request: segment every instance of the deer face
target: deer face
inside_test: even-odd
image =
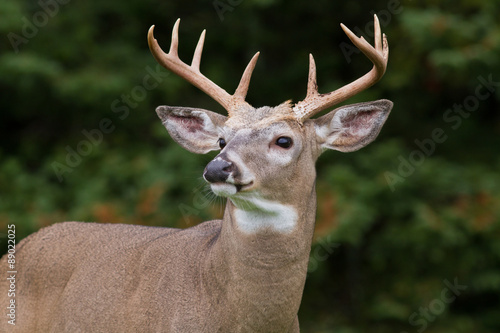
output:
[[[290,106],[286,103],[274,108],[266,107],[255,109],[251,107],[240,111],[237,116],[225,117],[207,110],[183,108],[160,107],[156,110],[170,134],[179,144],[191,152],[204,153],[213,150],[221,151],[206,167],[203,175],[215,194],[231,198],[248,196],[249,194],[270,200],[288,201],[285,197],[291,193],[286,189],[291,187],[290,181],[296,183],[304,179],[304,170],[308,170],[314,182],[313,159],[306,153],[311,151],[312,146],[307,137],[307,129],[289,114]]]

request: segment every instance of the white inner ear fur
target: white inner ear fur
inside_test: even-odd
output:
[[[325,124],[321,126],[317,124],[315,124],[315,130],[317,137],[320,142],[326,142],[329,136],[334,132],[338,133],[343,130],[340,121],[335,117],[331,120],[330,124]]]
[[[336,113],[332,118],[329,125],[325,125],[320,127],[316,125],[316,133],[320,139],[325,140],[329,137],[337,137],[343,133],[348,133],[353,136],[362,137],[369,135],[372,130],[373,126],[371,122],[355,122],[354,119],[361,117],[366,117],[365,112],[361,111],[356,111],[349,107],[340,110],[336,112]],[[350,124],[352,126],[347,126],[345,121],[347,117],[351,117]],[[359,126],[353,127],[354,124]]]
[[[203,127],[205,131],[210,132],[216,133],[217,131],[216,127],[213,123],[209,116],[203,112],[197,111],[193,111],[192,114],[197,116],[203,120]]]
[[[353,151],[365,146],[372,141],[377,135],[385,119],[383,110],[370,104],[365,105],[355,105],[339,109],[332,117],[329,123],[319,125],[315,124],[315,129],[318,141],[321,145],[322,149],[334,149],[345,152]]]
[[[296,227],[298,219],[298,215],[295,209],[291,206],[272,201],[266,200],[254,194],[248,197],[231,198],[231,200],[236,207],[235,213],[235,217],[238,228],[243,232],[249,234],[253,234],[259,231],[270,228],[271,230],[286,234],[292,232]]]

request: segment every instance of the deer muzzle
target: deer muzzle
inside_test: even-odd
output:
[[[203,176],[206,181],[210,183],[222,183],[227,181],[230,177],[234,179],[234,173],[236,169],[235,165],[231,162],[226,160],[219,156],[210,162],[209,162],[204,171]]]

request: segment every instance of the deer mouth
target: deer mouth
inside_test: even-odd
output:
[[[225,197],[229,197],[238,194],[236,193],[244,192],[250,189],[254,185],[253,181],[248,182],[250,183],[237,183],[221,182],[211,183],[210,185],[212,192],[213,192],[217,195]]]
[[[245,191],[249,189],[253,186],[253,181],[248,182],[250,183],[242,184],[234,184],[238,193],[239,192]]]

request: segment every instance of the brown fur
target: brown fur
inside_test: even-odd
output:
[[[2,320],[2,332],[166,332],[298,332],[297,314],[304,284],[314,223],[315,204],[314,195],[303,206],[305,224],[293,234],[284,236],[270,232],[249,236],[243,234],[236,229],[231,217],[232,204],[227,205],[224,224],[221,220],[207,222],[186,230],[114,224],[103,224],[68,222],[46,228],[22,241],[18,246],[17,259],[18,265],[16,326],[12,327]],[[4,278],[0,285],[0,290],[8,290]],[[1,305],[6,304],[6,291],[1,296]],[[1,268],[4,273],[7,269],[3,258]]]

